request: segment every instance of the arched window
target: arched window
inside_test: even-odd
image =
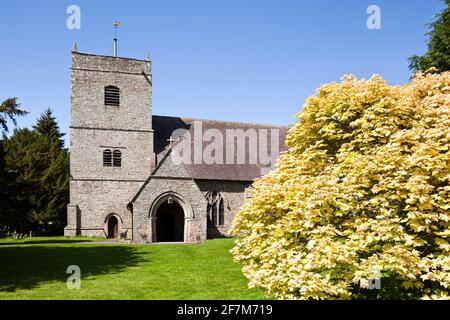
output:
[[[211,207],[211,218],[212,224],[213,226],[217,226],[217,205],[215,204],[214,203]]]
[[[122,155],[121,151],[117,150],[114,150],[113,153],[113,166],[116,167],[121,167],[121,163]]]
[[[108,86],[104,88],[104,92],[105,98],[104,96],[105,101],[105,105],[110,106],[120,106],[120,90],[118,87],[112,86]]]
[[[116,150],[112,151],[111,149],[105,149],[103,152],[103,166],[109,167],[113,166],[114,167],[121,167],[122,153],[120,150]]]
[[[223,196],[215,191],[209,192],[205,196],[208,202],[207,208],[208,226],[223,226],[225,223],[225,207],[224,200]]]
[[[224,225],[224,202],[223,198],[220,198],[219,200],[218,207],[218,211],[219,223],[217,223],[221,226]]]
[[[112,166],[112,151],[109,149],[107,149],[103,151],[103,166]]]
[[[212,217],[211,215],[212,205],[208,203],[207,208],[207,223],[208,227],[212,226]]]

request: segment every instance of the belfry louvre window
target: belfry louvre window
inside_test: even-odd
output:
[[[117,150],[114,150],[113,155],[113,166],[116,167],[121,167],[122,154],[121,151]]]
[[[122,153],[120,150],[116,150],[112,151],[111,149],[105,149],[103,152],[103,166],[109,167],[113,166],[114,167],[121,167],[122,157]]]
[[[120,90],[118,87],[112,86],[109,86],[105,87],[105,105],[112,106],[120,106]]]
[[[212,192],[208,192],[205,197],[208,203],[207,208],[208,226],[223,226],[225,222],[224,216],[225,212],[225,206],[224,204],[225,200],[221,194],[214,191]]]
[[[103,166],[112,166],[112,151],[109,149],[107,149],[103,151]]]

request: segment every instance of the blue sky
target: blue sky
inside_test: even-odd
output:
[[[128,1],[78,0],[30,1],[17,0],[0,2],[0,100],[15,96],[30,114],[18,122],[20,127],[31,126],[42,111],[49,106],[54,110],[63,132],[68,132],[70,120],[69,80],[70,52],[73,42],[77,41],[80,52],[112,55],[113,22],[116,18],[123,23],[119,35],[119,56],[144,58],[150,50],[153,64],[153,114],[263,123],[288,124],[295,122],[294,114],[300,110],[304,100],[322,84],[339,80],[342,75],[351,73],[366,78],[377,72],[391,84],[403,84],[409,80],[408,57],[414,54],[423,54],[426,48],[425,27],[444,6],[440,0],[314,0],[309,1],[299,0],[252,0]],[[367,7],[376,3],[381,9],[382,30],[370,30],[366,27]],[[66,28],[67,7],[73,4],[81,7],[81,30],[70,30]]]

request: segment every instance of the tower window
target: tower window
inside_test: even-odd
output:
[[[121,167],[122,153],[120,150],[116,150],[112,151],[111,149],[105,149],[103,152],[103,166],[108,167],[112,167],[110,166],[117,167]]]
[[[121,151],[117,150],[114,150],[113,155],[113,166],[116,167],[121,167],[121,163],[122,155]]]
[[[120,106],[120,90],[118,87],[112,86],[109,86],[105,87],[105,105],[112,106]]]
[[[112,166],[112,151],[109,149],[107,149],[103,151],[103,166]]]

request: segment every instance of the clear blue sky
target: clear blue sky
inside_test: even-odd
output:
[[[408,56],[425,52],[425,26],[443,7],[441,0],[327,0],[270,0],[230,0],[88,1],[80,0],[30,1],[0,1],[0,101],[10,97],[18,97],[21,104],[31,114],[19,121],[20,127],[31,126],[46,107],[53,108],[63,131],[68,132],[70,119],[69,80],[70,52],[73,41],[77,41],[79,51],[100,54],[112,54],[113,22],[116,18],[123,23],[119,35],[119,56],[145,58],[147,50],[151,52],[154,79],[153,96],[153,114],[280,124],[294,123],[293,115],[301,109],[304,99],[313,93],[323,83],[339,80],[342,75],[350,73],[366,78],[375,73],[382,75],[390,84],[401,84],[409,81]],[[370,30],[366,27],[367,7],[372,4],[380,5],[382,30]],[[81,30],[66,29],[67,7],[73,3],[81,8]]]

